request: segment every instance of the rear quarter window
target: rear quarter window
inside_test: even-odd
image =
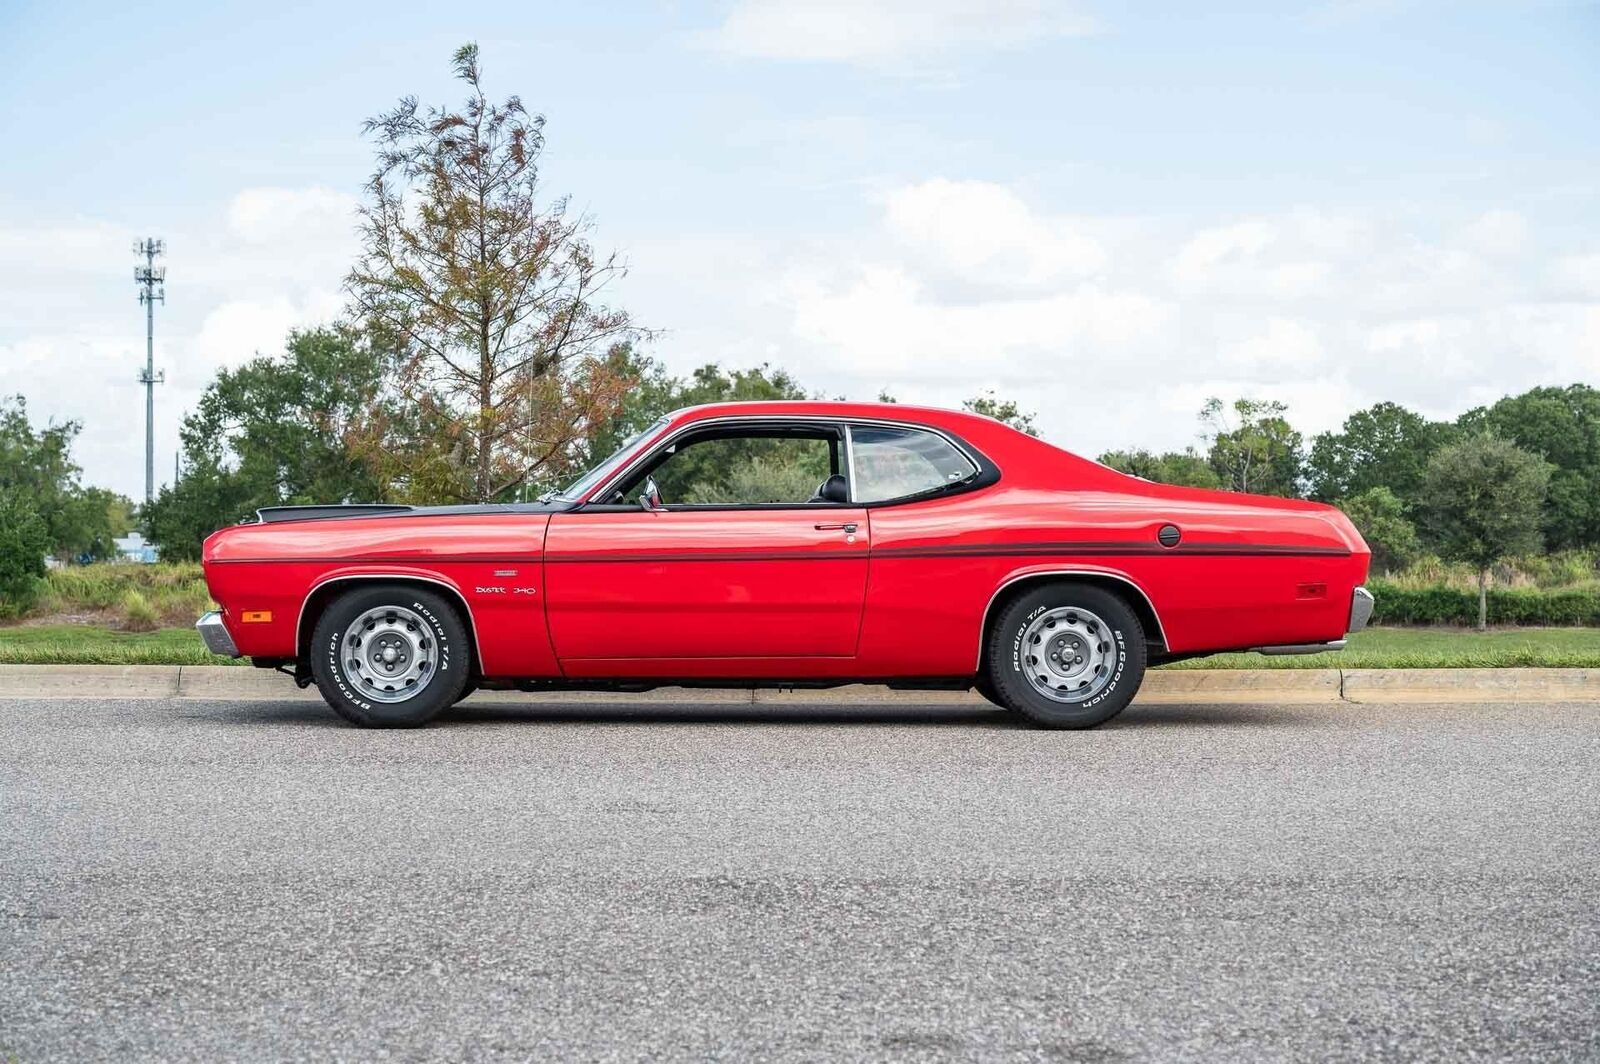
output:
[[[979,473],[976,465],[947,439],[933,432],[901,426],[851,426],[851,437],[854,501],[860,503],[882,502],[926,493],[964,482]]]

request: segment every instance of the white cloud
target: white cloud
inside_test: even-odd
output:
[[[220,304],[209,312],[188,346],[209,365],[215,367],[235,367],[260,354],[273,354],[282,350],[284,338],[291,329],[328,323],[337,317],[340,309],[337,293],[320,292],[301,302],[282,295],[259,300],[233,300]]]
[[[1320,367],[1324,352],[1322,340],[1313,326],[1303,321],[1275,317],[1266,321],[1264,328],[1242,340],[1226,347],[1221,353],[1223,362],[1228,365],[1255,372],[1279,372],[1289,375],[1304,374]]]
[[[171,256],[176,270],[180,267],[180,253],[188,253],[191,275],[199,276],[199,270],[234,297],[242,291],[336,289],[352,262],[359,246],[356,228],[356,198],[324,188],[263,188],[243,189],[227,205],[222,231],[204,238],[195,248],[172,244]]]
[[[1055,0],[737,0],[721,25],[699,36],[701,44],[732,54],[759,58],[843,62],[864,65],[895,65],[963,50],[1011,48],[1052,38],[1092,33],[1094,24],[1071,6]]]
[[[145,234],[167,238],[167,303],[156,306],[156,366],[167,378],[156,390],[158,480],[170,480],[182,411],[191,408],[220,367],[237,365],[258,353],[279,352],[287,330],[334,320],[341,307],[340,283],[356,248],[352,198],[324,189],[257,188],[242,191],[192,230],[144,232],[89,218],[51,224],[0,217],[0,284],[10,295],[0,320],[0,366],[8,376],[0,391],[25,393],[34,419],[78,419],[85,426],[74,452],[88,480],[139,498],[143,483],[144,394],[134,379],[144,362],[144,320],[132,279],[132,240]]]
[[[1146,296],[1084,285],[1046,296],[986,300],[978,303],[954,304],[933,299],[902,267],[866,267],[839,288],[818,282],[796,290],[794,329],[799,336],[818,345],[835,368],[847,370],[864,365],[896,377],[913,376],[930,379],[970,377],[979,362],[1009,361],[1013,378],[1035,373],[1047,375],[1105,348],[1122,352],[1154,337],[1166,322],[1167,309]]]
[[[236,194],[227,210],[227,225],[231,234],[248,244],[261,245],[282,241],[285,236],[300,237],[333,233],[348,234],[354,226],[357,201],[352,196],[325,188],[267,188],[248,188]]]
[[[1515,255],[1523,249],[1527,236],[1527,222],[1518,212],[1504,209],[1494,209],[1484,213],[1467,226],[1464,234],[1467,245],[1479,252],[1491,257],[1507,257]]]
[[[1254,219],[1203,230],[1190,237],[1172,258],[1169,269],[1178,289],[1185,294],[1284,299],[1314,294],[1326,283],[1329,265],[1315,253],[1325,250],[1337,231],[1321,218],[1308,221]]]
[[[768,357],[826,394],[871,397],[885,388],[901,399],[951,405],[991,387],[1035,410],[1048,437],[1087,454],[1120,446],[1181,447],[1195,441],[1197,411],[1207,395],[1270,397],[1289,403],[1292,422],[1307,435],[1337,426],[1353,409],[1388,398],[1440,418],[1535,384],[1600,380],[1600,263],[1586,254],[1544,260],[1520,217],[1497,211],[1444,225],[1429,215],[1370,216],[1301,209],[1180,228],[1168,221],[1058,216],[1012,186],[934,178],[864,195],[882,208],[879,228],[741,256],[738,287],[728,289],[725,248],[702,271],[675,257],[674,320],[698,322],[657,349],[680,369],[712,351],[746,364]],[[732,313],[739,326],[721,332],[715,322]]]
[[[1106,265],[1106,253],[1099,243],[1066,221],[1036,215],[1014,191],[993,183],[936,179],[895,190],[887,196],[886,221],[889,232],[913,251],[931,256],[961,279],[979,283],[1038,284],[1098,274]]]
[[[1552,280],[1562,292],[1580,298],[1600,300],[1600,253],[1566,256],[1553,263]]]
[[[792,311],[792,335],[807,347],[806,359],[855,394],[875,394],[878,388],[962,386],[978,391],[971,382],[1012,391],[1065,382],[1069,369],[1088,361],[1093,371],[1070,370],[1082,385],[1105,374],[1117,358],[1154,357],[1174,340],[1173,306],[1160,296],[1114,284],[1105,275],[1111,259],[1103,244],[1077,220],[1038,211],[1013,189],[992,183],[934,179],[890,190],[883,197],[881,230],[849,251],[826,248],[790,270],[780,298]]]

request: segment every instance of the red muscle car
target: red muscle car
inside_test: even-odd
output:
[[[865,681],[909,688],[971,688],[1039,725],[1082,729],[1110,719],[1133,699],[1148,665],[1222,651],[1309,652],[1337,648],[1370,617],[1367,546],[1338,509],[1311,502],[1169,486],[1132,478],[976,414],[884,404],[829,402],[749,402],[690,407],[662,418],[564,490],[534,503],[439,507],[360,505],[271,508],[207,538],[202,563],[218,610],[197,622],[208,647],[315,683],[334,711],[360,726],[420,726],[478,687],[643,689],[654,685],[819,686]]]

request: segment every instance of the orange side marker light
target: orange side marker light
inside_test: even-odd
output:
[[[241,614],[241,623],[267,623],[271,622],[273,616],[271,610],[257,610],[255,611],[243,611]]]

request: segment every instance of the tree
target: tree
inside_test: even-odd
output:
[[[1501,438],[1485,433],[1441,449],[1430,459],[1420,487],[1419,510],[1425,528],[1445,559],[1469,562],[1478,570],[1479,608],[1478,628],[1483,630],[1487,625],[1486,592],[1490,567],[1506,556],[1537,551],[1540,545],[1540,513],[1552,472],[1550,464]]]
[[[1565,387],[1540,387],[1464,414],[1459,422],[1465,431],[1490,431],[1547,460],[1555,466],[1544,508],[1542,526],[1547,545],[1553,550],[1600,545],[1600,390],[1581,383]]]
[[[377,163],[361,213],[362,256],[346,280],[357,314],[405,341],[407,352],[398,379],[405,395],[446,431],[452,461],[462,470],[462,498],[484,502],[516,491],[527,482],[560,476],[573,462],[586,436],[618,412],[629,382],[614,371],[613,347],[643,336],[628,314],[600,302],[607,286],[625,270],[617,255],[598,256],[586,238],[593,225],[585,215],[569,215],[565,198],[541,207],[537,199],[537,164],[544,143],[543,116],[529,114],[517,96],[493,104],[483,92],[478,47],[468,43],[453,54],[454,72],[471,90],[462,109],[421,108],[413,96],[364,125],[378,143]]]
[[[220,371],[180,430],[186,461],[186,474],[143,509],[145,534],[169,560],[197,558],[205,535],[265,505],[381,501],[394,495],[395,455],[407,449],[413,417],[384,392],[384,376],[394,357],[382,344],[348,326],[290,332],[282,355],[259,356],[236,369]]]
[[[1339,432],[1326,432],[1314,436],[1305,468],[1310,497],[1323,501],[1352,498],[1377,487],[1386,487],[1403,502],[1414,498],[1430,455],[1457,434],[1449,423],[1431,422],[1416,413],[1392,402],[1382,402],[1348,416]]]
[[[376,500],[386,493],[379,471],[393,414],[383,393],[385,365],[393,356],[375,348],[354,328],[339,327],[290,332],[281,356],[259,356],[234,370],[222,370],[203,395],[195,412],[186,418],[181,435],[191,465],[227,465],[237,470],[265,501],[262,505]]]
[[[1284,418],[1287,408],[1282,402],[1239,399],[1228,406],[1215,397],[1205,403],[1200,415],[1208,445],[1207,460],[1227,490],[1293,497],[1298,494],[1301,460],[1301,437]]]
[[[95,487],[78,487],[63,499],[60,514],[60,535],[53,548],[57,557],[64,561],[95,562],[117,557],[116,538],[127,534],[134,527],[131,502],[127,498],[107,489]]]
[[[141,525],[144,535],[158,550],[162,559],[168,561],[192,561],[200,559],[204,538],[221,527],[236,523],[260,505],[270,505],[242,473],[214,465],[190,467],[176,484],[162,487],[155,500],[141,508]]]
[[[1000,400],[991,389],[979,396],[966,400],[963,404],[963,409],[973,413],[993,418],[1036,438],[1039,434],[1035,426],[1035,414],[1031,412],[1024,412],[1014,400]]]
[[[715,402],[798,400],[811,396],[789,372],[763,364],[754,368],[727,370],[712,362],[696,368],[685,378],[671,374],[659,363],[626,347],[612,352],[613,372],[632,382],[616,414],[597,428],[589,442],[588,464],[593,465],[616,450],[621,444],[672,410]],[[820,467],[811,453],[799,454],[776,440],[730,440],[713,447],[688,448],[669,463],[659,482],[665,499],[678,502],[729,491],[742,497],[762,484],[807,482],[806,496],[828,473],[825,457]],[[785,461],[798,458],[791,476],[776,469]]]
[[[625,344],[612,351],[610,371],[631,384],[614,414],[596,427],[588,442],[589,465],[616,451],[620,444],[674,409],[717,402],[799,400],[811,396],[789,372],[764,364],[748,369],[727,370],[712,362],[694,369],[687,378],[675,376],[656,360],[641,355]]]
[[[37,597],[39,581],[45,574],[45,555],[51,544],[47,523],[36,511],[27,495],[17,488],[0,488],[0,617],[17,617],[32,606]]]
[[[1222,487],[1221,480],[1205,458],[1191,448],[1183,452],[1170,452],[1159,454],[1141,450],[1107,452],[1098,459],[1101,463],[1121,472],[1159,483],[1213,489]]]
[[[708,504],[743,504],[792,503],[810,498],[827,474],[827,450],[793,447],[797,441],[784,441],[790,444],[787,455],[779,451],[737,462],[721,472],[715,480],[692,483],[677,501]],[[663,492],[670,490],[663,484]]]
[[[1417,558],[1421,552],[1417,529],[1408,517],[1405,505],[1399,497],[1386,486],[1372,487],[1337,504],[1366,540],[1371,551],[1373,564],[1379,571],[1388,572],[1404,568]]]
[[[28,419],[25,400],[20,395],[0,401],[0,490],[18,491],[28,507],[46,523],[46,551],[64,562],[112,556],[114,536],[126,530],[113,521],[117,513],[127,514],[127,500],[103,489],[84,488],[79,481],[81,470],[71,458],[71,447],[81,427],[77,421],[54,423],[36,431]]]

